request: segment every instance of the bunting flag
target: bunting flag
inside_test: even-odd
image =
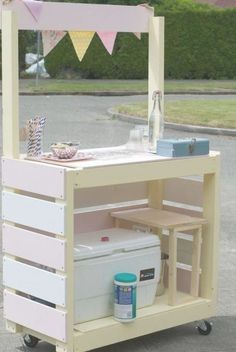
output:
[[[140,41],[141,39],[141,33],[138,32],[134,32],[134,34]]]
[[[117,34],[117,32],[100,32],[98,31],[97,33],[103,44],[106,49],[109,53],[111,55],[113,50],[115,41]]]
[[[73,44],[75,50],[78,57],[81,62],[86,52],[95,33],[96,32],[90,32],[86,31],[80,32],[74,31],[70,31],[69,34]]]
[[[42,35],[43,49],[44,57],[46,57],[51,50],[57,45],[66,34],[66,32],[64,31],[55,31],[45,30],[47,31],[42,31]]]
[[[43,2],[42,1],[28,0],[22,0],[25,5],[29,11],[36,21],[38,21],[39,18],[42,10],[43,4]]]

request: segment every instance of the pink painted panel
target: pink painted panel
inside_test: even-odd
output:
[[[127,207],[122,207],[116,208],[116,207],[108,209],[94,211],[78,214],[75,215],[74,220],[74,232],[75,234],[94,231],[99,230],[110,228],[115,226],[114,222],[114,218],[110,217],[110,213],[117,210],[118,211],[130,209],[130,207],[125,206]],[[132,205],[132,209],[139,208],[137,207],[142,207],[145,205],[141,204],[143,205],[133,206]]]
[[[66,342],[66,313],[28,299],[5,290],[4,293],[4,317],[9,320],[18,324],[36,331],[61,341]]]
[[[3,186],[14,188],[30,192],[36,193],[61,199],[65,197],[65,190],[64,186],[65,176],[65,169],[57,166],[33,162],[21,160],[2,158],[2,182]]]
[[[65,270],[65,241],[54,238],[16,227],[7,224],[3,224],[2,228],[3,244],[3,252],[38,263],[58,270]]]
[[[191,271],[188,271],[177,268],[177,289],[178,291],[190,294],[191,276]],[[168,267],[164,275],[164,286],[168,288]]]
[[[149,17],[154,15],[152,9],[142,6],[101,5],[87,4],[59,3],[44,3],[38,21],[35,20],[22,1],[16,0],[8,5],[4,5],[3,8],[7,10],[12,9],[18,13],[19,29],[26,29],[53,30],[79,30],[83,31],[128,32],[148,32]]]
[[[147,192],[147,182],[140,182],[138,183],[106,186],[89,188],[79,189],[75,191],[75,208],[84,207],[94,206],[104,204],[109,204],[122,202],[129,201],[144,199],[148,197]]]
[[[175,178],[175,179],[166,180],[164,184],[164,199],[169,201],[182,203],[191,205],[196,206],[202,206],[203,200],[203,184],[201,181],[188,179],[179,178]]]

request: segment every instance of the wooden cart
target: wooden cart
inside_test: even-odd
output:
[[[55,30],[75,30],[133,32],[149,32],[149,108],[151,104],[152,92],[156,89],[163,90],[164,18],[153,17],[152,9],[145,7],[51,3],[45,3],[40,18],[36,22],[21,0],[2,6],[3,91],[3,148],[2,171],[3,199],[3,241],[4,263],[3,275],[4,285],[4,313],[8,331],[25,333],[31,338],[25,342],[33,347],[39,339],[56,345],[56,351],[85,351],[161,330],[214,315],[216,307],[219,204],[219,153],[212,151],[209,155],[189,158],[163,158],[146,153],[126,155],[118,148],[109,148],[104,151],[109,157],[80,162],[58,163],[46,163],[27,160],[19,153],[18,82],[18,29]],[[161,244],[163,252],[169,253],[169,287],[162,296],[157,297],[152,306],[138,310],[136,320],[130,324],[122,324],[109,317],[74,325],[74,268],[73,259],[74,233],[97,230],[117,226],[130,227],[133,223],[148,227],[162,236]],[[167,211],[172,215],[166,226],[156,220]],[[201,230],[196,238],[190,230],[194,230],[200,226]],[[180,233],[173,233],[173,220],[175,227]],[[114,159],[114,153],[121,155]],[[170,230],[169,237],[165,230]]]

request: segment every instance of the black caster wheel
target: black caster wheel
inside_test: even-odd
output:
[[[39,339],[31,335],[26,334],[25,336],[24,334],[23,340],[26,346],[32,348],[36,347],[37,343],[38,345]]]
[[[203,320],[197,327],[197,329],[199,333],[199,334],[204,335],[209,335],[211,333],[212,329],[212,323],[209,322],[205,320]]]

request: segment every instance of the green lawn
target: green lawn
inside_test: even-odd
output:
[[[165,102],[165,120],[169,122],[185,124],[200,125],[205,126],[229,128],[236,128],[236,99],[216,99],[212,100],[200,99],[182,100],[177,101]],[[122,105],[117,108],[118,112],[130,115],[143,117],[147,118],[147,103],[139,103],[141,104],[126,105]]]
[[[34,79],[22,79],[20,82],[20,91],[26,93],[60,93],[93,92],[125,92],[130,91],[134,93],[137,92],[147,93],[147,80],[86,80],[82,79],[78,80],[67,80],[45,79],[39,79],[38,86],[36,86]],[[187,80],[171,81],[165,80],[165,93],[178,92],[210,92],[218,91],[223,92],[232,91],[236,92],[236,81],[232,80],[217,81],[211,80]]]
[[[165,117],[166,121],[178,123],[188,124],[205,125],[215,127],[236,128],[236,99],[212,99],[200,99],[182,100],[169,102],[165,101]],[[103,92],[107,93],[118,92],[138,92],[147,93],[147,80],[86,80],[82,79],[78,80],[39,79],[38,86],[35,85],[35,79],[22,79],[20,82],[20,91],[26,93],[41,93],[48,94],[53,93],[66,94],[70,93]],[[236,81],[232,80],[222,80],[218,81],[210,80],[173,80],[171,81],[165,80],[165,93],[180,92],[184,93],[191,92],[199,92],[204,93],[217,91],[222,93],[232,91],[236,93]],[[120,112],[136,116],[147,116],[147,105],[144,103],[130,106],[122,106],[118,108]]]
[[[96,92],[125,92],[129,91],[134,92],[142,92],[145,94],[147,91],[147,81],[139,80],[133,80],[129,81],[123,80],[68,80],[42,79],[40,79],[38,85],[35,84],[35,80],[29,79],[20,81],[20,92],[39,93],[51,93],[49,92],[57,93]]]

